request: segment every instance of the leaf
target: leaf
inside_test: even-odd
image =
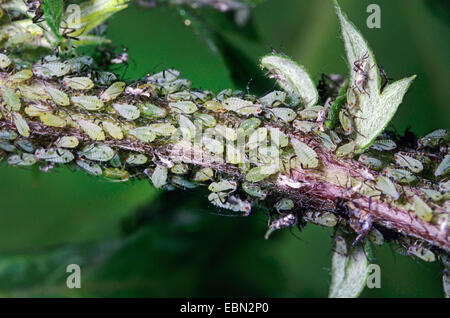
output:
[[[273,74],[276,79],[278,84],[289,94],[292,103],[296,105],[296,104],[300,103],[306,107],[315,106],[318,100],[318,93],[314,84],[309,75],[303,67],[292,60],[288,57],[280,54],[269,54],[261,58],[260,63],[261,67],[266,69]]]
[[[336,236],[335,241],[335,251],[332,258],[332,279],[329,294],[329,298],[353,298],[358,297],[365,287],[368,275],[368,270],[367,270],[369,263],[362,246],[358,245],[349,251],[348,250],[349,245],[344,237],[340,236]]]
[[[63,9],[63,5],[62,0],[45,0],[43,9],[44,11],[45,20],[53,33],[57,38],[61,38],[59,31]]]
[[[387,86],[380,95],[380,76],[376,61],[372,52],[362,35],[341,10],[336,0],[334,0],[335,8],[341,24],[341,29],[350,69],[350,80],[349,87],[347,91],[347,104],[358,110],[353,113],[356,133],[356,153],[360,153],[370,146],[375,139],[384,129],[392,118],[401,102],[409,86],[416,76],[414,75],[408,78],[402,79]],[[364,61],[366,66],[365,71],[368,77],[363,84],[355,85],[359,73],[354,68],[356,61]]]

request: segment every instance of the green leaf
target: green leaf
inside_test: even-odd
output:
[[[365,287],[368,275],[368,267],[369,263],[363,248],[360,244],[349,250],[349,244],[344,237],[338,235],[335,238],[335,244],[334,253],[332,259],[332,279],[329,292],[329,298],[353,298],[358,297]]]
[[[374,55],[362,35],[342,11],[336,0],[334,0],[335,8],[340,21],[342,34],[344,42],[350,69],[350,80],[349,87],[347,91],[347,103],[351,109],[355,125],[356,135],[356,153],[360,153],[367,149],[375,139],[384,129],[392,118],[401,102],[409,86],[414,79],[415,75],[398,81],[391,84],[385,88],[382,94],[380,92],[380,75]],[[368,77],[363,84],[356,85],[358,73],[354,68],[355,62],[365,60],[365,71]]]
[[[339,92],[328,113],[327,119],[325,123],[325,124],[328,129],[333,129],[339,121],[339,113],[342,108],[342,107],[346,100],[346,92],[348,88],[349,84],[349,80],[346,80]]]
[[[299,65],[288,57],[280,54],[269,54],[261,58],[260,63],[261,67],[266,69],[273,74],[276,79],[278,84],[289,94],[292,104],[296,105],[300,103],[306,107],[315,106],[318,100],[318,93],[316,88],[308,73],[306,71],[303,66]]]
[[[60,24],[63,11],[63,5],[62,0],[45,0],[43,9],[44,11],[45,20],[48,25],[53,33],[57,38],[61,38],[59,31]]]

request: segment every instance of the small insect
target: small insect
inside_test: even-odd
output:
[[[448,136],[448,131],[445,129],[438,129],[428,134],[422,138],[418,140],[418,147],[419,149],[427,147],[433,148],[438,147],[441,143],[441,142],[445,141]]]
[[[203,182],[207,181],[212,180],[212,179],[214,175],[214,170],[211,168],[203,168],[201,169],[195,173],[195,175],[193,179],[193,181],[198,182]]]
[[[253,102],[249,101],[236,97],[229,97],[222,102],[222,104],[226,110],[235,112],[241,115],[247,116],[252,115],[257,115],[261,113],[263,108],[259,105],[253,103]]]
[[[270,176],[278,172],[279,170],[279,165],[275,164],[267,164],[269,165],[264,165],[252,168],[247,174],[245,179],[249,182],[257,182],[261,181]]]
[[[216,139],[209,138],[205,136],[205,137],[202,138],[202,143],[205,148],[212,153],[217,154],[222,154],[224,151],[224,145],[220,140]]]
[[[251,211],[251,202],[242,200],[236,196],[230,196],[226,193],[218,192],[219,193],[214,192],[209,194],[208,199],[210,203],[220,208],[234,211],[235,212],[244,212],[243,216],[248,216]]]
[[[445,181],[441,182],[439,184],[439,190],[442,192],[446,192],[450,191],[450,180]]]
[[[197,187],[198,185],[187,180],[179,176],[173,176],[171,180],[171,181],[173,184],[183,188],[184,189],[193,189]]]
[[[115,82],[108,87],[100,96],[100,99],[104,102],[108,102],[115,99],[121,94],[122,94],[125,88],[126,84],[127,83],[123,82],[117,81],[119,82]]]
[[[7,152],[14,152],[16,151],[16,147],[7,141],[3,140],[0,140],[0,149],[1,149]]]
[[[196,127],[192,121],[184,115],[180,115],[179,118],[179,127],[183,136],[184,140],[191,140],[195,137],[196,131]]]
[[[303,219],[308,222],[323,226],[332,227],[334,227],[337,223],[337,218],[334,214],[327,212],[323,212],[306,211],[304,215]]]
[[[317,167],[319,162],[318,159],[316,152],[314,150],[304,143],[294,138],[291,139],[291,144],[294,150],[297,157],[305,168],[315,168]]]
[[[153,141],[156,137],[156,135],[152,128],[148,127],[138,127],[129,130],[129,134],[135,137],[139,140],[143,142],[147,142],[148,143]]]
[[[234,192],[237,188],[237,184],[235,181],[229,180],[221,180],[223,181],[215,182],[211,183],[208,188],[211,192],[222,192],[229,191]]]
[[[305,121],[294,120],[293,125],[293,127],[297,130],[299,130],[304,133],[308,133],[312,131],[314,127],[317,127],[317,124],[313,122]]]
[[[353,129],[354,123],[353,117],[348,113],[348,110],[344,109],[343,109],[339,112],[339,120],[341,124],[342,128],[344,132],[344,135],[351,135],[354,131],[354,127]]]
[[[161,165],[157,165],[152,174],[150,178],[152,183],[153,183],[154,187],[159,188],[157,189],[161,188],[167,184],[168,172],[168,171],[167,167]]]
[[[35,84],[30,86],[28,85],[21,85],[19,88],[20,94],[23,99],[25,99],[33,101],[38,101],[45,100],[49,98],[50,98],[45,90],[45,85]]]
[[[82,119],[78,121],[78,123],[81,128],[91,139],[101,141],[101,140],[105,140],[105,135],[103,129],[98,125],[90,121]]]
[[[34,165],[37,161],[34,155],[35,154],[23,153],[21,155],[15,154],[17,155],[12,155],[9,157],[8,158],[8,163],[9,165],[18,166],[30,166]]]
[[[285,107],[276,107],[266,111],[271,114],[278,120],[279,119],[280,119],[285,122],[287,122],[287,123],[292,121],[297,117],[297,113],[293,110],[289,108]],[[269,116],[265,116],[270,118],[270,114]]]
[[[119,114],[119,115],[128,120],[134,120],[140,117],[140,111],[137,106],[126,104],[114,103],[113,107]]]
[[[237,140],[237,134],[236,130],[230,127],[225,126],[220,124],[219,124],[214,127],[215,131],[226,139],[226,140],[233,141]]]
[[[70,100],[67,94],[55,88],[51,87],[46,87],[45,89],[48,94],[50,97],[57,105],[62,106],[66,106],[70,105]]]
[[[63,81],[63,85],[69,88],[76,90],[88,90],[94,87],[94,83],[92,81],[89,77],[64,77]]]
[[[178,102],[169,103],[168,106],[169,110],[173,111],[177,113],[191,114],[197,111],[198,109],[194,102],[188,101],[180,101]]]
[[[371,229],[372,227],[372,215],[364,210],[360,209],[359,205],[354,202],[346,200],[342,198],[336,198],[335,201],[336,207],[336,211],[345,218],[349,220],[350,225],[358,234],[351,246],[355,246],[360,240],[364,239]]]
[[[5,69],[9,66],[11,65],[11,59],[6,55],[2,53],[0,53],[0,67],[1,69]]]
[[[152,75],[148,75],[145,79],[147,82],[160,84],[175,81],[179,77],[181,73],[177,70],[173,69],[168,69]]]
[[[9,77],[9,81],[15,83],[20,83],[29,79],[30,79],[33,75],[32,71],[28,69],[24,69],[24,70],[19,71]]]
[[[260,98],[259,99],[263,107],[274,107],[284,103],[285,100],[287,95],[285,92],[276,90],[274,91],[269,93]]]
[[[106,120],[102,122],[102,126],[107,133],[113,138],[119,140],[123,139],[124,136],[122,131],[121,127],[112,121],[110,120]]]
[[[66,126],[66,121],[62,118],[57,116],[50,113],[46,113],[39,116],[42,123],[46,126],[53,127],[59,127],[61,128]]]
[[[1,129],[0,132],[0,139],[9,140],[15,140],[17,137],[17,133],[15,131],[6,129]]]
[[[433,215],[432,210],[428,205],[417,196],[414,196],[413,200],[414,204],[414,211],[417,216],[423,220],[427,222],[431,221]]]
[[[176,92],[168,95],[167,98],[168,100],[173,102],[180,101],[188,101],[192,100],[192,97],[189,91],[183,91],[181,92]]]
[[[291,227],[297,223],[297,219],[295,215],[291,213],[288,214],[283,216],[273,221],[269,226],[265,236],[266,241],[274,231],[277,230],[285,228]]]
[[[395,142],[391,140],[387,139],[381,139],[379,140],[375,140],[371,146],[372,149],[379,151],[389,151],[394,150],[397,146]]]
[[[298,117],[303,120],[317,120],[319,113],[320,112],[325,110],[326,109],[322,106],[313,106],[306,108],[301,111],[298,112]]]
[[[198,119],[201,123],[204,126],[208,128],[213,128],[215,127],[217,123],[216,119],[212,115],[200,113],[195,113],[194,116],[194,118]]]
[[[413,172],[418,173],[422,171],[423,170],[423,166],[421,162],[420,161],[409,156],[405,155],[401,153],[396,153],[395,155],[394,153],[394,158],[397,164],[401,167],[405,167],[412,171]]]
[[[369,78],[367,66],[368,61],[367,60],[369,57],[369,52],[366,52],[362,57],[354,62],[354,64],[353,71],[357,73],[354,76],[354,83],[355,87],[360,93],[364,93],[368,94],[365,87],[367,79]],[[368,69],[370,69],[375,65],[373,65]]]
[[[103,174],[102,168],[97,163],[87,160],[80,158],[76,160],[76,164],[85,171],[89,174],[96,176],[99,176]]]
[[[78,73],[83,69],[87,67],[92,65],[94,63],[94,59],[90,56],[80,56],[76,57],[66,60],[66,62],[70,67],[72,71]]]
[[[140,108],[142,115],[147,117],[154,118],[162,118],[166,117],[167,113],[168,112],[164,109],[154,105],[150,103],[147,103],[142,105],[141,104]]]
[[[154,124],[150,124],[149,126],[146,126],[155,134],[159,136],[168,137],[170,137],[176,130],[176,129],[173,125],[166,123],[158,123]]]
[[[113,159],[115,152],[112,148],[106,145],[99,145],[92,144],[85,146],[79,153],[79,155],[84,157],[89,160],[104,162]]]
[[[109,85],[115,81],[117,80],[117,79],[116,75],[110,72],[102,71],[97,71],[96,73],[95,71],[95,75],[93,78],[94,83],[99,84],[97,85],[104,86]],[[92,73],[88,73],[89,78],[90,77],[94,75]]]
[[[257,198],[261,200],[265,200],[267,196],[267,191],[265,191],[258,186],[258,185],[246,182],[245,181],[242,185],[242,189],[249,195]]]
[[[124,169],[116,168],[105,168],[103,171],[103,175],[107,178],[113,180],[111,181],[120,182],[124,182],[128,181],[129,177],[130,177],[128,171]]]
[[[354,141],[350,141],[349,143],[342,145],[336,149],[336,154],[338,157],[342,157],[350,155],[352,156],[354,153],[356,147],[356,143]]]
[[[21,107],[21,102],[19,96],[16,94],[14,90],[10,88],[7,88],[2,90],[2,97],[4,101],[10,110],[16,112],[20,111]]]
[[[245,134],[249,134],[247,133],[252,132],[256,129],[261,125],[261,121],[259,118],[253,117],[252,117],[241,122],[239,126],[240,130],[241,128]]]
[[[188,165],[179,163],[178,164],[174,164],[172,168],[170,170],[173,174],[182,175],[187,174],[189,172],[189,168]]]
[[[203,106],[205,109],[214,112],[224,112],[225,110],[220,102],[213,100],[208,100],[210,101],[206,101]]]
[[[373,169],[381,169],[383,165],[383,162],[380,160],[376,158],[369,156],[365,154],[363,154],[359,157],[358,161],[362,162],[365,165]]]
[[[24,137],[29,137],[30,133],[30,129],[27,122],[26,121],[22,116],[21,114],[17,112],[13,112],[12,114],[14,121],[14,123],[20,135],[21,135]]]
[[[28,106],[24,109],[24,110],[27,115],[31,117],[36,117],[40,116],[45,113],[49,112],[53,111],[52,110],[51,106],[47,105],[39,104],[32,104]]]
[[[79,142],[79,140],[74,136],[65,136],[58,138],[58,139],[55,143],[55,145],[59,148],[75,148],[78,146]]]
[[[277,212],[284,211],[288,211],[293,209],[294,207],[294,202],[290,199],[282,198],[284,199],[282,199],[275,203],[274,208],[275,208]]]
[[[319,136],[321,140],[321,142],[327,149],[331,151],[335,151],[337,147],[334,143],[330,136],[327,134],[323,132],[319,132]]]
[[[96,96],[93,96],[81,95],[79,96],[73,96],[71,97],[71,101],[72,105],[78,106],[90,111],[94,111],[102,109],[104,105],[103,101]]]
[[[381,246],[383,245],[384,241],[384,237],[382,233],[378,230],[376,228],[372,228],[367,235],[367,238],[375,244]]]
[[[66,75],[71,72],[71,66],[66,63],[61,62],[57,61],[53,61],[53,62],[44,63],[40,65],[34,65],[32,69],[33,72],[36,76],[45,78],[56,77],[62,77]]]
[[[47,149],[42,148],[35,150],[35,158],[39,160],[43,160],[54,163],[66,163],[71,162],[74,158],[74,156],[71,151],[67,149],[57,148],[51,148]]]
[[[435,254],[430,250],[424,247],[420,246],[418,246],[414,244],[408,247],[407,252],[408,255],[414,255],[427,262],[434,262],[436,259]]]
[[[427,199],[431,199],[433,201],[440,201],[443,197],[443,195],[438,191],[430,189],[420,188],[419,193],[420,194],[422,195],[423,194]]]
[[[450,171],[450,154],[447,154],[438,166],[435,171],[434,174],[436,177],[440,176],[444,176],[448,174]]]
[[[384,176],[378,176],[376,180],[376,187],[384,194],[391,197],[395,201],[396,199],[397,201],[400,196],[394,184],[388,177]]]
[[[393,179],[398,182],[403,183],[410,183],[416,180],[416,177],[410,172],[406,170],[400,169],[394,169],[390,167],[387,167],[383,169],[383,174]]]

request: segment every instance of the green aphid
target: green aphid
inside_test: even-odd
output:
[[[304,109],[298,112],[298,115],[300,119],[307,120],[316,120],[320,111],[324,111],[325,109],[325,107],[321,106],[313,106]]]
[[[9,142],[5,140],[1,140],[0,138],[0,149],[1,149],[7,152],[14,152],[16,151],[16,147]]]
[[[54,115],[50,113],[46,113],[39,116],[42,123],[46,126],[51,127],[57,127],[61,128],[66,126],[66,120],[58,116]]]
[[[154,131],[149,127],[136,127],[138,128],[130,129],[129,134],[135,137],[139,140],[143,142],[147,142],[148,143],[153,141],[156,137],[156,135]]]
[[[203,107],[207,110],[214,112],[224,112],[225,110],[220,102],[215,100],[209,100],[211,101],[206,101],[203,105]]]
[[[96,73],[96,77],[94,78],[94,82],[99,85],[102,86],[109,85],[113,82],[117,80],[117,79],[116,75],[110,72],[102,71],[100,71]]]
[[[196,127],[192,121],[190,119],[183,115],[179,115],[179,127],[181,131],[182,135],[185,140],[191,140],[195,137],[196,131]]]
[[[173,176],[171,180],[171,182],[175,185],[179,186],[185,189],[193,189],[197,187],[198,187],[198,185],[187,180],[179,176]]]
[[[51,106],[42,104],[32,104],[28,106],[24,109],[24,110],[27,115],[31,117],[38,117],[53,110]]]
[[[335,144],[337,145],[341,143],[342,141],[338,134],[334,131],[332,130],[330,131],[329,132],[330,136]]]
[[[78,120],[78,123],[81,128],[91,139],[99,141],[104,140],[105,140],[105,135],[103,129],[98,125],[90,121],[81,119],[83,120]]]
[[[37,161],[37,160],[34,155],[35,154],[26,153],[22,153],[24,154],[18,155],[19,154],[11,155],[8,159],[8,163],[9,165],[18,166],[30,166],[34,165]]]
[[[288,136],[284,133],[278,128],[274,127],[269,127],[268,129],[270,133],[270,140],[276,145],[278,145],[278,147],[283,148],[289,145],[289,141]]]
[[[92,80],[88,77],[65,77],[63,80],[63,85],[69,88],[76,90],[88,90],[94,87],[94,84]]]
[[[220,193],[210,193],[208,197],[209,202],[214,205],[220,208],[234,211],[235,212],[244,212],[243,216],[248,216],[251,210],[251,203],[247,201],[242,200],[235,196],[228,196],[228,193],[218,192]]]
[[[289,211],[293,209],[294,207],[294,202],[290,199],[282,198],[284,199],[282,199],[275,203],[274,208],[278,211],[276,212],[285,211]]]
[[[419,190],[419,194],[424,195],[426,198],[436,202],[441,200],[443,197],[443,195],[438,191],[431,189],[420,188]]]
[[[394,184],[388,177],[384,176],[378,176],[376,179],[376,188],[382,192],[384,194],[392,198],[395,202],[400,196]]]
[[[304,133],[308,133],[312,131],[318,125],[314,122],[304,121],[294,120],[293,125],[293,127],[297,130],[299,130]]]
[[[263,108],[259,105],[255,104],[251,101],[246,100],[236,97],[230,97],[226,99],[221,103],[226,110],[235,112],[241,115],[247,116],[250,115],[257,115],[261,113]]]
[[[297,113],[293,110],[289,108],[285,107],[274,107],[276,108],[271,108],[267,113],[269,116],[265,116],[270,118],[269,114],[272,114],[277,120],[280,119],[285,122],[290,122],[294,120],[297,116]]]
[[[217,154],[222,154],[224,151],[224,145],[220,140],[216,139],[209,138],[205,136],[205,137],[202,138],[202,143],[205,148],[212,153]]]
[[[435,255],[431,250],[421,246],[417,246],[413,245],[409,247],[408,247],[407,251],[408,255],[412,255],[411,254],[416,256],[424,261],[429,262],[433,262],[436,260],[436,256]]]
[[[264,191],[261,187],[256,184],[245,182],[242,185],[242,189],[249,195],[253,197],[255,197],[261,200],[265,200],[267,196],[267,191]]]
[[[176,102],[170,103],[168,105],[168,109],[171,111],[178,113],[191,114],[197,111],[198,109],[195,103],[194,103],[190,101],[178,101],[180,102]]]
[[[373,169],[381,169],[383,166],[383,162],[380,160],[374,157],[369,156],[365,154],[361,154],[358,160],[359,161],[365,165]]]
[[[151,124],[147,126],[153,133],[159,136],[168,137],[174,134],[176,130],[175,126],[171,125],[173,124],[165,123],[158,123],[154,124]]]
[[[237,182],[232,180],[222,180],[217,182],[213,182],[208,186],[209,191],[214,192],[221,192],[230,191],[232,192],[236,190],[237,188]]]
[[[268,135],[268,129],[264,127],[260,127],[249,136],[248,141],[246,145],[246,148],[252,150],[257,148],[263,145],[265,145]]]
[[[20,94],[23,99],[31,100],[32,101],[37,101],[46,100],[51,97],[47,94],[46,89],[44,85],[36,84],[32,85],[20,85],[19,88]]]
[[[423,166],[421,162],[420,161],[409,156],[405,155],[401,153],[398,153],[394,154],[395,163],[401,167],[405,167],[415,173],[419,173],[423,170]]]
[[[0,53],[0,67],[1,69],[5,69],[9,66],[11,65],[11,59],[6,55],[2,53]]]
[[[297,157],[300,161],[303,167],[306,168],[316,168],[318,165],[319,161],[316,153],[314,150],[304,143],[294,138],[291,139],[291,144]]]
[[[383,169],[383,174],[393,179],[398,182],[403,183],[410,183],[416,180],[417,178],[410,172],[406,170],[402,169],[396,169],[389,167],[387,167]]]
[[[2,97],[5,102],[7,106],[11,111],[16,111],[14,112],[20,111],[21,107],[21,102],[19,97],[12,88],[6,88],[2,90]]]
[[[89,56],[79,56],[66,60],[66,64],[68,64],[72,71],[77,73],[81,71],[87,66],[91,66],[94,62],[93,58]]]
[[[33,144],[30,140],[26,138],[21,137],[16,140],[15,144],[24,151],[30,153],[34,153],[35,149],[34,145]]]
[[[42,160],[54,163],[61,163],[61,164],[70,162],[74,159],[74,155],[72,154],[70,150],[66,149],[58,148],[51,148],[47,149],[41,148],[35,151],[35,155],[36,159],[41,160]]]
[[[162,91],[165,93],[169,94],[174,92],[179,91],[190,88],[192,84],[189,80],[185,79],[177,79],[177,80],[167,83],[163,83],[162,86]]]
[[[246,180],[249,182],[259,182],[272,175],[278,172],[279,170],[279,165],[275,164],[267,164],[269,165],[264,165],[256,167],[253,168],[249,170],[246,176]]]
[[[215,131],[226,139],[226,140],[233,141],[237,140],[237,133],[235,129],[219,124],[215,126]]]
[[[123,165],[121,161],[121,159],[118,153],[115,153],[113,157],[109,162],[110,165],[111,163],[111,166],[118,168],[118,167],[122,167]]]
[[[89,174],[93,175],[94,176],[101,176],[103,173],[102,168],[97,163],[87,160],[80,158],[76,160],[76,164],[85,171]]]
[[[214,116],[207,114],[199,113],[195,113],[194,116],[194,118],[200,121],[202,125],[208,128],[212,128],[216,126],[217,122]]]
[[[327,134],[323,132],[319,132],[319,138],[321,139],[321,143],[329,150],[331,151],[335,151],[337,147],[334,143],[330,136]]]
[[[113,107],[119,114],[119,115],[128,120],[134,120],[140,117],[140,112],[139,108],[133,105],[125,104],[115,103]]]
[[[446,140],[448,136],[448,131],[445,129],[438,129],[428,134],[424,137],[418,140],[418,145],[419,149],[422,148],[427,147],[434,148],[440,145],[441,142]]]
[[[450,154],[447,154],[438,166],[435,171],[434,174],[436,177],[444,176],[450,173]]]
[[[131,154],[126,158],[125,162],[130,165],[141,165],[147,163],[148,159],[148,158],[146,155],[142,154]]]
[[[40,67],[45,70],[47,71],[48,76],[43,75],[39,75],[35,70],[38,66],[33,66],[33,73],[38,76],[47,77],[62,77],[66,75],[71,72],[71,67],[69,64],[62,62],[54,61],[56,62],[50,62],[41,64]]]
[[[177,80],[181,73],[178,70],[174,69],[168,69],[148,76],[144,79],[148,82],[161,84],[171,82]]]
[[[9,140],[15,140],[17,137],[17,133],[15,131],[6,129],[1,129],[0,132],[0,139]]]
[[[78,96],[73,96],[71,97],[71,101],[72,105],[78,106],[90,111],[96,111],[101,109],[105,106],[104,105],[103,101],[96,96],[93,96],[82,95]]]
[[[221,101],[221,102],[227,98],[232,96],[233,92],[231,89],[225,89],[223,90],[217,94],[216,99],[217,97],[217,100]]]
[[[241,128],[245,134],[249,134],[247,133],[252,132],[256,129],[261,125],[261,121],[259,118],[253,117],[252,117],[241,122],[239,126],[240,130]]]
[[[102,125],[105,131],[113,138],[119,140],[123,139],[124,136],[121,128],[119,125],[109,120],[106,120],[102,122]]]
[[[198,182],[203,182],[207,181],[212,180],[212,179],[214,175],[214,170],[211,168],[203,168],[199,170],[198,170],[195,174],[193,181]]]
[[[433,214],[433,212],[431,208],[421,199],[418,196],[414,196],[413,200],[414,202],[414,211],[417,216],[423,220],[427,222],[430,222],[432,218]]]
[[[150,103],[146,103],[142,105],[141,104],[140,108],[142,115],[148,117],[156,119],[158,118],[162,118],[166,117],[168,111],[155,105]]]
[[[182,175],[187,174],[189,171],[189,166],[185,164],[177,163],[179,164],[174,164],[172,168],[170,170],[173,174]]]
[[[337,156],[342,157],[346,156],[353,155],[356,147],[356,143],[353,141],[351,141],[346,144],[342,145],[341,146],[337,148],[336,153]]]
[[[23,69],[23,70],[17,72],[11,76],[9,77],[9,81],[10,81],[14,83],[20,83],[29,79],[33,76],[33,74],[31,70],[27,69]]]
[[[17,112],[13,112],[12,114],[14,122],[15,125],[19,134],[25,137],[29,137],[30,133],[30,129],[28,124],[21,114]]]
[[[382,246],[384,243],[384,237],[382,233],[378,230],[376,228],[372,227],[372,228],[367,235],[367,238],[372,242],[377,245]]]
[[[123,182],[128,181],[129,177],[129,174],[127,170],[118,168],[108,168],[110,167],[103,169],[103,175],[107,178],[113,180],[111,181],[119,182]]]
[[[202,104],[206,102],[207,100],[211,100],[214,96],[214,94],[210,91],[206,91],[192,90],[188,92],[191,97],[191,99],[197,103]]]
[[[151,176],[151,180],[154,186],[159,189],[160,188],[161,188],[167,184],[168,175],[168,171],[167,167],[161,165],[157,165]]]
[[[60,148],[75,148],[79,145],[79,141],[77,137],[73,136],[65,136],[58,138],[58,139],[55,143],[56,146]]]
[[[86,159],[96,161],[104,162],[113,159],[115,152],[112,148],[106,145],[99,145],[92,144],[85,146],[79,153],[80,156],[84,156]]]
[[[192,100],[192,97],[189,91],[181,91],[183,92],[178,92],[172,93],[167,96],[167,99],[172,102],[183,101],[188,101]]]
[[[391,140],[387,139],[381,139],[379,140],[375,140],[370,147],[371,148],[378,151],[389,151],[394,150],[397,146],[395,142]]]
[[[275,90],[275,91],[269,93],[265,95],[259,99],[263,107],[275,107],[285,102],[287,93],[280,91]]]
[[[345,135],[349,135],[353,133],[354,132],[353,123],[353,118],[347,114],[347,110],[342,109],[339,113],[339,119],[340,123]]]
[[[334,214],[327,212],[321,212],[307,211],[304,215],[303,219],[308,222],[323,226],[332,227],[334,227],[337,223],[337,218]]]
[[[104,102],[108,102],[115,99],[122,94],[126,86],[126,84],[127,83],[118,81],[119,82],[115,82],[108,87],[100,96],[100,99]]]

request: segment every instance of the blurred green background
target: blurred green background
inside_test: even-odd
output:
[[[205,193],[184,192],[160,193],[152,189],[146,181],[121,184],[104,182],[80,173],[58,168],[49,173],[39,173],[33,170],[7,167],[4,163],[0,168],[0,296],[11,297],[34,296],[91,297],[122,296],[183,297],[238,296],[287,297],[326,297],[330,279],[331,231],[309,224],[302,233],[287,230],[276,232],[267,242],[263,238],[267,224],[266,215],[256,213],[247,218],[220,217],[210,213]],[[418,75],[391,125],[401,133],[410,125],[413,132],[422,135],[435,128],[449,128],[449,35],[449,17],[429,9],[422,0],[348,1],[340,0],[342,7],[363,33],[390,77],[398,79],[414,74]],[[175,12],[167,8],[143,9],[132,5],[109,20],[108,37],[117,45],[125,45],[136,66],[131,63],[126,77],[141,77],[146,73],[170,67],[177,68],[198,87],[217,91],[229,87],[244,89],[233,84],[223,58],[211,51],[206,43],[186,26]],[[321,73],[345,73],[347,69],[337,19],[329,0],[269,0],[254,8],[254,23],[261,40],[252,42],[237,34],[226,34],[227,39],[244,52],[252,64],[257,65],[258,58],[274,47],[293,57],[306,66],[317,82]],[[440,264],[431,264],[394,254],[387,245],[376,250],[377,262],[381,267],[381,289],[366,289],[361,297],[442,297]],[[65,267],[72,263],[80,264],[82,272],[82,289],[67,289]],[[381,6],[381,29],[367,29],[366,24],[366,6],[374,2]]]

